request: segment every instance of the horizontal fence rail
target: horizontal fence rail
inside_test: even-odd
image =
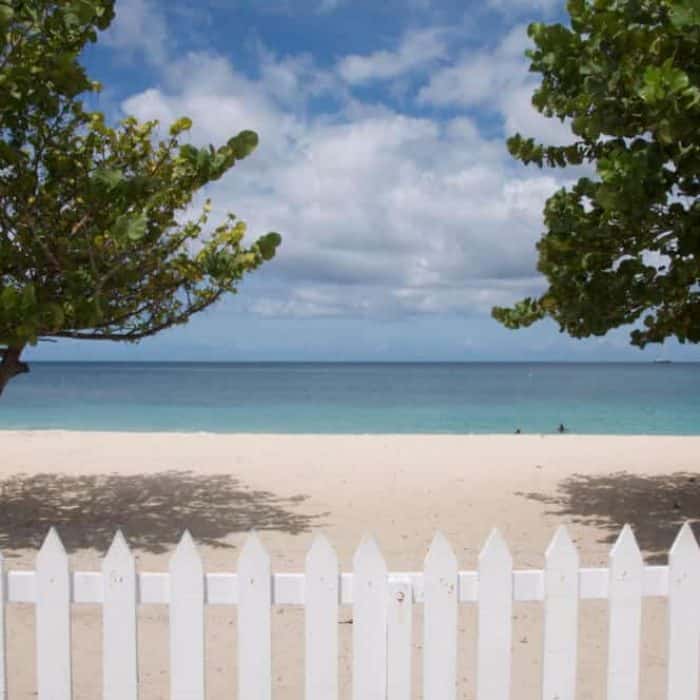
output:
[[[238,575],[229,573],[206,573],[204,577],[204,602],[208,605],[239,605]],[[271,604],[276,605],[305,605],[305,573],[276,573],[271,575]],[[104,574],[100,572],[71,572],[70,602],[99,604],[104,602]],[[170,604],[169,573],[137,573],[136,578],[136,595],[138,604]],[[545,572],[540,570],[512,570],[513,600],[517,602],[530,602],[543,601],[545,597]],[[579,599],[608,599],[610,573],[608,568],[582,568],[577,573]],[[7,577],[7,590],[6,601],[12,603],[37,603],[36,573],[32,571],[9,571]],[[645,566],[642,573],[642,597],[667,597],[669,588],[668,566]],[[390,573],[386,576],[389,583],[404,583],[408,586],[412,603],[424,604],[424,574],[420,572]],[[459,603],[476,603],[479,599],[479,572],[458,571],[457,594]],[[353,573],[341,573],[338,578],[339,605],[353,605]]]
[[[137,572],[132,554],[122,534],[117,533],[99,572],[70,572],[68,557],[56,531],[51,530],[38,554],[35,571],[6,571],[0,578],[0,595],[5,603],[35,604],[38,700],[72,700],[70,603],[101,604],[103,613],[103,672],[105,700],[137,700],[139,687],[136,613],[139,605],[169,605],[172,700],[205,700],[205,605],[238,606],[238,696],[240,700],[271,700],[271,606],[294,605],[305,607],[305,697],[309,700],[335,700],[338,696],[338,606],[353,606],[353,696],[355,700],[410,700],[413,605],[423,605],[422,697],[428,700],[455,700],[459,651],[457,641],[459,604],[477,604],[476,684],[478,700],[508,700],[511,694],[512,610],[513,602],[543,602],[542,699],[575,700],[578,612],[579,600],[607,599],[609,609],[607,695],[610,700],[638,700],[642,597],[668,597],[667,700],[698,700],[700,633],[700,550],[689,525],[683,525],[669,554],[669,566],[645,566],[632,530],[625,525],[612,549],[608,568],[579,568],[578,553],[565,528],[559,528],[547,550],[544,570],[514,570],[506,541],[494,530],[481,551],[477,571],[461,571],[449,542],[438,533],[427,554],[423,572],[390,573],[375,541],[367,537],[355,552],[352,573],[341,573],[333,546],[318,534],[307,554],[305,573],[271,573],[269,555],[256,535],[250,535],[240,554],[236,573],[205,573],[196,545],[186,531],[164,573]],[[0,698],[7,697],[4,604],[0,606]]]

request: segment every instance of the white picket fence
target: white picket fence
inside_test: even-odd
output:
[[[423,605],[423,699],[452,700],[456,697],[458,604],[478,604],[477,700],[508,700],[511,695],[511,619],[513,601],[543,601],[544,625],[542,700],[574,700],[576,684],[578,613],[580,599],[609,599],[607,694],[608,700],[638,700],[641,609],[643,596],[668,596],[667,700],[698,700],[698,659],[700,648],[700,551],[689,526],[683,526],[670,552],[669,566],[645,566],[631,529],[625,525],[610,554],[609,568],[579,568],[577,551],[564,528],[558,530],[546,553],[545,570],[513,570],[508,546],[495,530],[480,553],[478,571],[460,571],[449,542],[438,533],[429,549],[423,573],[389,573],[375,541],[367,538],[355,552],[352,573],[340,573],[335,551],[322,536],[316,537],[307,556],[305,573],[271,574],[269,557],[256,535],[250,535],[239,557],[237,573],[205,573],[193,540],[185,533],[170,561],[169,573],[138,573],[126,541],[118,532],[99,572],[70,572],[68,558],[56,532],[51,530],[37,556],[35,571],[10,571],[0,578],[2,601],[35,603],[38,700],[69,700],[71,696],[71,603],[101,603],[103,612],[103,679],[105,700],[136,700],[138,696],[137,605],[142,604],[169,604],[170,633],[170,683],[172,700],[205,700],[205,605],[238,605],[238,700],[271,700],[271,605],[300,605],[305,607],[305,696],[307,700],[336,700],[338,696],[338,606],[353,605],[353,700],[410,700],[413,605]],[[0,669],[1,697],[6,698],[5,606],[0,604]]]

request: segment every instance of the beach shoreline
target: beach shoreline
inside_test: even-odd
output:
[[[123,529],[134,551],[139,571],[164,571],[183,529],[190,528],[208,571],[232,571],[249,529],[257,530],[276,572],[301,572],[314,532],[323,531],[336,549],[343,572],[352,570],[352,555],[365,534],[374,534],[391,571],[419,571],[436,530],[445,534],[455,552],[461,570],[476,570],[480,550],[493,526],[503,532],[517,569],[542,568],[545,550],[558,526],[566,525],[580,553],[581,566],[607,566],[609,550],[624,523],[631,523],[648,564],[665,564],[667,552],[682,521],[700,517],[699,436],[459,435],[305,435],[87,432],[54,430],[50,431],[0,431],[0,546],[8,569],[33,568],[36,553],[50,524],[56,526],[75,570],[96,570],[117,526]],[[303,689],[303,610],[279,607],[273,616],[274,692],[281,699],[300,697]],[[530,602],[514,608],[514,684],[524,699],[539,697],[542,606]],[[167,607],[145,606],[139,614],[142,655],[143,698],[167,698]],[[603,697],[606,614],[605,602],[591,601],[582,606],[580,677],[582,698]],[[74,666],[76,699],[99,696],[99,606],[76,606],[74,618]],[[235,612],[224,608],[210,608],[207,617],[212,645],[208,654],[208,698],[219,698],[235,685],[235,669],[227,660],[235,645]],[[32,698],[33,616],[29,606],[9,606],[8,623],[13,642],[10,652],[10,696]],[[664,686],[665,602],[652,599],[645,602],[642,699],[661,697]],[[458,698],[473,698],[473,605],[460,616],[461,664]],[[349,657],[351,625],[340,624],[342,697],[349,697]],[[420,609],[417,605],[415,654],[420,656]],[[343,608],[340,622],[350,620],[351,610]]]
[[[672,490],[673,475],[679,475],[679,490],[698,468],[700,436],[631,436],[533,435],[373,434],[155,433],[50,430],[32,431],[0,431],[0,480],[17,475],[62,475],[68,479],[106,475],[151,477],[160,474],[189,473],[205,481],[207,477],[231,477],[240,485],[240,493],[262,491],[282,500],[297,497],[297,510],[312,519],[324,511],[326,527],[343,539],[359,541],[365,527],[394,542],[401,525],[387,526],[400,515],[412,514],[410,520],[419,522],[423,546],[438,526],[477,547],[493,526],[518,533],[519,525],[536,515],[539,535],[531,545],[542,552],[548,523],[550,530],[562,523],[590,531],[590,552],[601,533],[623,524],[623,517],[635,515],[629,501],[654,498],[657,487],[659,502],[653,511],[676,520],[688,510],[664,501]],[[264,529],[272,540],[295,540],[321,523],[320,517],[293,535],[272,524]],[[248,529],[243,519],[229,536],[235,539]],[[413,542],[400,542],[403,554],[415,550]],[[594,502],[596,483],[600,481],[601,503]],[[664,492],[659,491],[655,481],[667,481]]]

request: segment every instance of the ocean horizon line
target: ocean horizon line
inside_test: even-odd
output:
[[[700,434],[700,363],[496,361],[428,362],[328,362],[312,361],[198,362],[152,361],[58,361],[37,363],[31,372],[12,383],[0,404],[0,427],[24,429],[133,430],[138,432],[165,431],[244,433],[375,434],[408,433],[473,434],[548,433],[560,429],[580,434]]]
[[[480,365],[535,365],[539,364],[554,365],[648,365],[669,364],[700,365],[700,360],[669,360],[659,361],[654,359],[634,360],[545,360],[536,360],[28,360],[30,365],[114,365],[118,364],[129,365],[245,365]]]

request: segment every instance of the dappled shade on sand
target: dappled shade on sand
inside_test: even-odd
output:
[[[614,542],[622,526],[627,523],[631,525],[648,563],[666,563],[666,555],[681,525],[687,521],[691,523],[697,537],[700,533],[700,476],[689,471],[663,475],[646,475],[618,472],[605,475],[591,475],[575,474],[558,482],[556,493],[522,492],[517,494],[553,507],[547,512],[573,522],[598,528],[607,533],[599,541],[610,545]]]
[[[296,510],[308,498],[304,495],[279,496],[269,491],[249,489],[238,479],[230,475],[207,475],[184,471],[166,471],[145,475],[82,475],[78,476],[43,474],[10,476],[0,481],[0,550],[31,548],[39,548],[50,526],[56,527],[68,552],[89,548],[105,551],[118,527],[122,529],[132,547],[161,554],[177,543],[184,529],[188,528],[200,543],[216,547],[231,546],[221,539],[233,533],[255,530],[273,530],[297,535],[320,525],[325,514],[302,514]]]

